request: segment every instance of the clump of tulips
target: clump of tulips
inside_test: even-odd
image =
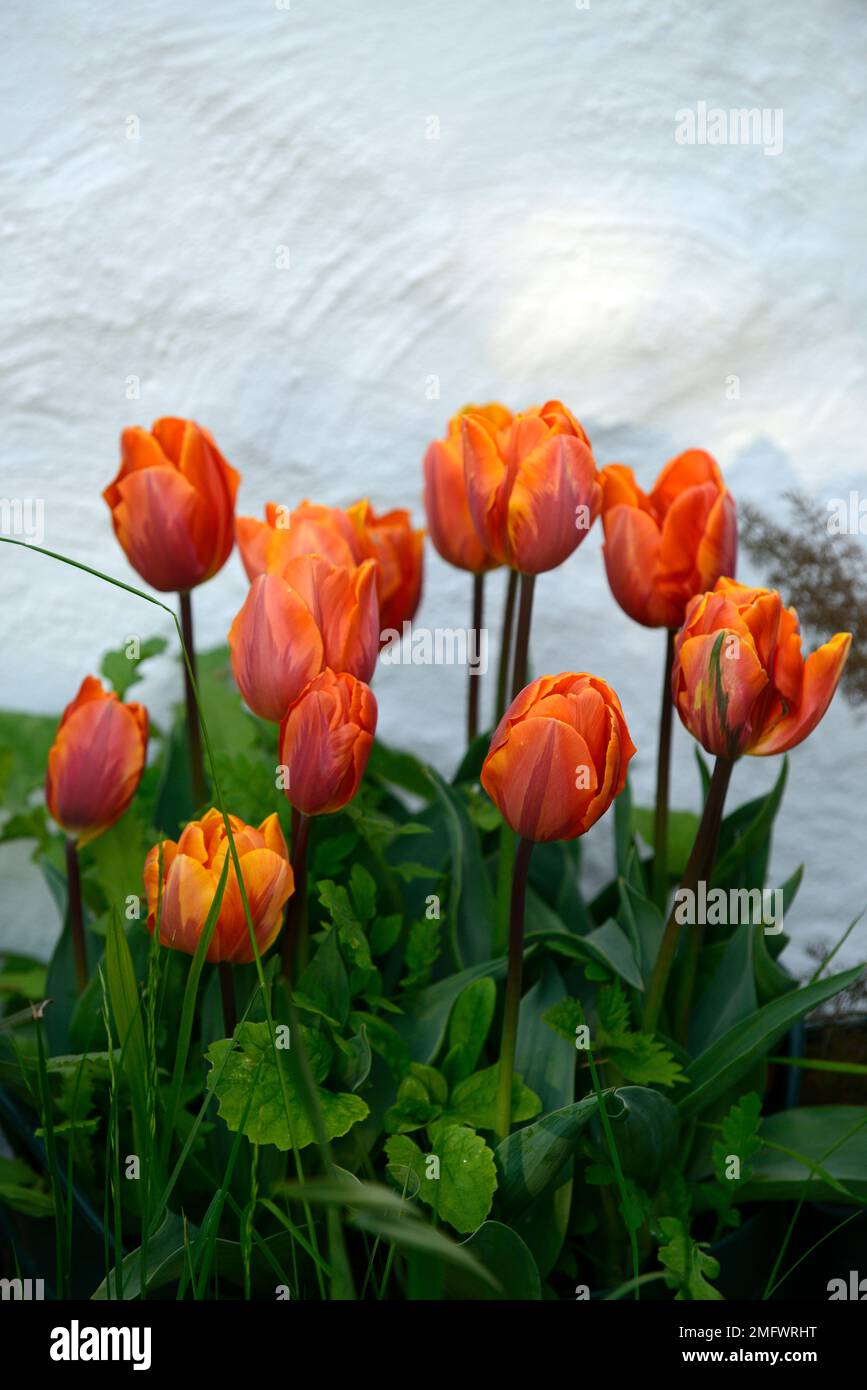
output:
[[[357,1289],[338,1205],[319,1223],[306,1202],[300,1149],[315,1143],[322,1176],[382,1178],[461,1237],[487,1227],[478,1257],[463,1251],[462,1277],[480,1297],[521,1245],[528,1297],[559,1296],[561,1278],[638,1291],[647,1278],[679,1298],[717,1297],[690,1223],[713,1213],[708,1240],[735,1224],[735,1189],[726,1190],[697,1122],[747,1136],[744,1163],[760,1148],[759,1098],[742,1092],[765,1054],[738,1036],[763,1009],[766,1047],[850,977],[801,987],[772,959],[761,922],[729,923],[720,944],[707,941],[702,922],[683,924],[682,898],[712,884],[764,891],[767,848],[781,786],[748,818],[725,816],[726,798],[740,757],[784,755],[814,732],[835,696],[852,639],[844,632],[805,657],[796,613],[777,594],[736,580],[737,509],[714,457],[693,447],[666,462],[649,492],[618,462],[599,468],[585,426],[560,400],[513,412],[501,404],[465,405],[422,457],[426,532],[399,507],[378,513],[365,497],[343,507],[295,498],[236,517],[240,476],[200,425],[168,417],[123,433],[117,478],[103,492],[127,560],[148,590],[120,583],[173,615],[183,657],[184,712],[171,734],[153,731],[148,765],[148,711],[125,695],[136,674],[109,689],[93,675],[61,716],[45,767],[40,855],[63,844],[65,921],[75,984],[54,1035],[62,1054],[91,1055],[96,1028],[109,1026],[131,1098],[133,1138],[145,1147],[144,1245],[164,1215],[172,1156],[201,1170],[223,1161],[190,1105],[208,1065],[204,1105],[251,1145],[251,1202],[241,1214],[249,1280],[258,1224],[291,1232],[294,1280],[324,1293],[320,1238],[335,1296]],[[426,533],[444,561],[471,575],[470,628],[482,630],[489,584],[503,583],[496,681],[468,672],[465,752],[448,784],[411,753],[382,746],[374,691],[381,648],[416,618]],[[656,800],[640,830],[627,790],[636,751],[626,710],[603,672],[534,673],[529,669],[536,585],[557,583],[556,571],[599,522],[613,599],[633,621],[664,634]],[[216,656],[195,651],[192,591],[215,578],[237,545],[248,592]],[[702,812],[675,854],[669,798],[674,713],[714,764],[707,767]],[[617,876],[592,904],[581,893],[578,841],[615,808]],[[425,1287],[417,1257],[392,1224],[382,1238],[403,1263],[380,1265],[374,1248],[378,1297],[392,1277],[406,1294]],[[210,728],[209,700],[230,708],[238,748]],[[460,1283],[447,1235],[437,1234],[445,1274],[433,1297]],[[256,1185],[275,1182],[287,1212],[302,1201],[306,1236]],[[569,1232],[598,1231],[592,1276]],[[181,1189],[215,1235],[213,1211],[200,1202],[193,1168]],[[194,1235],[189,1264],[201,1282],[210,1255]],[[746,962],[740,994],[727,998],[737,960]]]

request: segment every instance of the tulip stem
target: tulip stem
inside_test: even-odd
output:
[[[226,962],[219,962],[218,969],[224,1025],[226,1036],[230,1038],[234,1035],[236,1024],[236,1008],[234,982],[231,963]]]
[[[668,891],[668,840],[669,796],[673,703],[671,689],[671,677],[673,664],[675,631],[669,629],[667,633],[661,708],[657,772],[653,875],[653,898],[663,911],[665,907]]]
[[[726,795],[733,767],[733,760],[717,757],[701,821],[679,891],[689,891],[695,897],[698,883],[709,878],[715,860]],[[648,990],[643,1019],[643,1031],[653,1032],[657,1025],[669,977],[684,925],[677,920],[678,905],[676,900],[667,922]],[[687,1028],[693,988],[703,936],[703,927],[694,924],[687,940],[683,971],[678,992],[677,1009],[678,1032],[684,1037]]]
[[[518,694],[527,684],[529,642],[535,580],[536,576],[531,574],[521,574],[520,604],[516,637],[514,671],[512,686],[511,699],[514,700]]]
[[[180,602],[182,633],[189,664],[184,663],[187,736],[193,798],[196,810],[203,806],[207,797],[199,719],[196,701],[197,669],[194,641],[191,596],[190,591],[179,593]]]
[[[471,652],[468,650],[468,704],[467,725],[468,745],[474,741],[478,734],[480,681],[482,671],[477,663],[475,669],[471,663]],[[478,663],[483,622],[484,592],[484,573],[473,574],[472,629],[475,655]]]
[[[294,889],[287,903],[282,951],[282,973],[291,983],[293,964],[292,958],[297,938],[299,968],[303,969],[306,962],[307,945],[306,922],[307,853],[310,818],[303,814],[298,814],[296,823],[293,807],[293,832],[291,860],[294,878]]]
[[[514,865],[509,932],[509,950],[499,1067],[496,1109],[496,1132],[500,1141],[508,1136],[511,1126],[512,1094],[515,1054],[519,1022],[523,961],[525,897],[529,864],[534,842],[522,837],[518,843]]]
[[[518,572],[510,568],[508,578],[502,627],[497,686],[497,702],[495,714],[495,726],[499,724],[505,710],[507,702],[508,683],[511,660],[513,631],[518,579]]]
[[[67,915],[74,956],[78,993],[83,993],[88,981],[85,932],[84,925],[81,892],[80,869],[76,844],[73,839],[67,837],[66,844],[67,889]]]

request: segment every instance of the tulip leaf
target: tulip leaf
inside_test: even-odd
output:
[[[502,1140],[495,1151],[499,1181],[498,1205],[510,1224],[535,1200],[568,1178],[563,1169],[574,1155],[582,1138],[583,1132],[598,1105],[594,1094],[545,1116]]]
[[[459,971],[466,964],[472,966],[486,960],[490,950],[491,925],[495,919],[496,907],[477,831],[459,794],[443,780],[435,770],[427,767],[426,772],[438,803],[444,811],[450,846],[450,891],[445,913],[452,956]]]
[[[782,996],[764,1005],[749,1017],[739,1022],[691,1062],[688,1069],[689,1091],[679,1098],[678,1105],[682,1115],[691,1115],[701,1111],[740,1079],[752,1066],[763,1058],[794,1022],[853,983],[862,972],[863,967],[858,966]]]
[[[741,806],[723,820],[720,832],[720,845],[712,880],[713,886],[763,887],[765,883],[773,824],[783,796],[788,772],[788,758],[784,757],[776,783],[768,795]]]
[[[503,958],[486,962],[449,976],[401,1000],[403,1015],[394,1021],[396,1030],[404,1039],[414,1060],[430,1063],[437,1054],[444,1040],[448,1021],[454,1002],[471,981],[487,975],[495,980],[505,975],[507,961]]]
[[[435,1127],[431,1150],[427,1155],[406,1135],[394,1135],[386,1144],[389,1174],[400,1189],[410,1197],[416,1195],[456,1230],[463,1233],[476,1231],[490,1211],[497,1182],[494,1155],[480,1136],[462,1125],[442,1123]]]
[[[542,943],[555,953],[573,959],[583,959],[602,967],[605,972],[605,979],[610,971],[619,976],[635,989],[643,991],[644,984],[633,947],[626,933],[613,919],[609,919],[600,926],[583,936],[567,932],[555,932],[529,933],[526,939],[528,945]]]
[[[223,1039],[211,1044],[206,1055],[212,1069],[207,1078],[208,1087],[217,1096],[219,1112],[230,1130],[236,1132],[243,1126],[243,1132],[252,1143],[274,1145],[283,1152],[294,1146],[300,1150],[315,1141],[312,1116],[304,1099],[304,1091],[292,1048],[274,1048],[267,1023],[246,1023],[239,1025],[234,1039]],[[333,1139],[346,1134],[351,1127],[369,1114],[369,1107],[359,1096],[348,1093],[334,1093],[319,1085],[318,1094],[326,1138]],[[284,1074],[282,1087],[278,1065]]]
[[[758,1133],[762,1146],[739,1200],[796,1200],[805,1193],[813,1201],[852,1202],[853,1198],[867,1203],[867,1107],[827,1105],[786,1110],[765,1118]]]
[[[463,1249],[472,1254],[499,1283],[500,1291],[494,1291],[489,1283],[468,1270],[452,1265],[445,1270],[444,1296],[449,1299],[476,1300],[504,1299],[508,1300],[537,1301],[542,1297],[539,1269],[528,1246],[514,1230],[495,1220],[487,1220],[463,1243]]]
[[[671,1171],[680,1131],[680,1119],[676,1106],[659,1092],[644,1086],[632,1085],[618,1088],[615,1094],[622,1107],[608,1116],[624,1176],[639,1183],[647,1192],[653,1192],[660,1181]],[[609,1152],[598,1112],[591,1119],[588,1136],[593,1144],[598,1160],[608,1162]]]
[[[670,877],[679,880],[682,876],[694,844],[701,818],[692,811],[670,810],[668,818],[667,851],[667,869]],[[649,849],[653,850],[655,842],[655,808],[633,807],[633,826]]]
[[[649,985],[659,950],[665,925],[662,914],[656,904],[622,878],[617,881],[620,901],[619,919],[631,942],[645,987]]]
[[[705,1051],[712,1043],[743,1020],[755,1012],[758,1003],[754,973],[753,952],[756,930],[749,922],[744,922],[722,946],[722,950],[718,953],[712,978],[703,991],[699,985],[698,997],[691,1014],[689,1025],[689,1050],[693,1056]],[[702,965],[708,953],[703,956]]]

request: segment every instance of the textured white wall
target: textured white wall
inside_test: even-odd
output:
[[[347,502],[366,491],[377,505],[420,504],[420,454],[456,406],[497,396],[517,408],[559,394],[585,421],[600,463],[622,459],[647,483],[667,457],[691,444],[716,453],[736,494],[772,505],[786,485],[800,484],[827,498],[862,483],[867,413],[864,374],[867,297],[863,107],[864,8],[855,0],[702,6],[681,0],[593,0],[585,10],[567,0],[358,0],[332,5],[153,0],[131,4],[6,1],[0,21],[5,52],[2,244],[6,273],[0,327],[4,398],[2,495],[45,499],[47,545],[130,579],[99,492],[115,471],[118,429],[165,413],[190,414],[209,426],[242,477],[241,511],[258,513],[266,499]],[[834,937],[867,900],[864,810],[865,728],[839,700],[819,732],[796,753],[773,861],[778,881],[806,858],[809,875],[789,922],[797,965],[810,938]],[[137,600],[7,547],[0,555],[4,634],[0,705],[56,711],[107,647],[131,632],[169,631]],[[533,654],[536,670],[591,669],[619,690],[640,754],[634,765],[638,798],[650,797],[662,638],[630,624],[607,593],[596,532],[563,569],[540,580]],[[376,680],[383,736],[451,767],[463,722],[463,679],[454,669],[382,669]],[[674,112],[697,104],[783,109],[784,150],[677,144]],[[20,851],[1,852],[3,941],[45,949],[53,909],[33,892],[32,871]],[[236,556],[196,600],[202,642],[221,641],[245,590]],[[467,609],[467,582],[431,555],[420,622],[454,625]],[[674,790],[681,805],[697,801],[691,741],[678,729]],[[178,678],[167,659],[138,689],[160,718]],[[735,800],[769,786],[777,765],[746,759],[735,774]],[[591,869],[598,882],[611,831],[605,824],[595,834]],[[846,961],[864,957],[865,934],[850,939]],[[141,378],[141,400],[124,395],[131,375]],[[440,378],[440,400],[426,398],[428,377]],[[731,374],[740,377],[740,399],[726,397]],[[279,246],[289,247],[290,268],[276,268]]]

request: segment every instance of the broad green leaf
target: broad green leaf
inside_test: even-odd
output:
[[[814,1106],[782,1111],[763,1119],[758,1136],[764,1146],[754,1162],[749,1182],[739,1195],[739,1200],[750,1201],[773,1200],[797,1200],[804,1192],[813,1201],[849,1202],[842,1189],[867,1202],[867,1107],[849,1106]],[[784,1152],[771,1148],[770,1144],[778,1145]]]
[[[701,817],[693,812],[673,810],[669,810],[667,844],[667,867],[670,878],[679,880],[682,876],[694,844]],[[633,826],[652,852],[655,845],[655,808],[633,807]]]
[[[502,1140],[495,1151],[499,1181],[499,1205],[510,1223],[535,1200],[568,1176],[563,1174],[564,1167],[576,1152],[585,1127],[596,1110],[596,1099],[593,1095],[545,1116]]]
[[[302,974],[293,995],[298,1006],[308,1011],[318,1013],[338,1027],[342,1027],[348,1017],[351,999],[348,976],[339,949],[337,927],[332,927],[327,932],[310,963]]]
[[[445,1118],[477,1129],[494,1130],[496,1126],[496,1104],[499,1079],[499,1063],[474,1073],[457,1085],[450,1096]],[[531,1119],[541,1111],[541,1100],[524,1084],[520,1075],[514,1074],[512,1084],[511,1123],[516,1124]]]
[[[517,1301],[535,1301],[542,1298],[539,1271],[531,1251],[516,1232],[498,1221],[486,1220],[462,1246],[475,1257],[500,1284],[500,1291],[495,1292],[489,1284],[463,1268],[449,1266],[445,1275],[444,1296],[449,1299],[474,1300],[503,1299]]]
[[[466,965],[471,967],[485,961],[490,951],[491,934],[496,912],[495,900],[487,874],[477,831],[459,794],[432,769],[427,767],[426,772],[435,796],[445,815],[451,849],[450,862],[451,882],[445,914],[452,955],[459,970]]]
[[[417,1179],[417,1196],[458,1231],[464,1233],[474,1231],[484,1221],[490,1210],[497,1183],[494,1155],[481,1137],[466,1127],[447,1123],[437,1126],[432,1142],[432,1151],[426,1155],[414,1142],[403,1135],[393,1136],[386,1144],[389,1174],[402,1191],[408,1179],[407,1196],[413,1195]]]
[[[437,1054],[445,1038],[447,1023],[454,1003],[468,983],[485,975],[497,980],[505,974],[507,962],[503,957],[493,961],[489,961],[449,976],[412,995],[399,999],[404,1012],[394,1025],[406,1042],[413,1059],[429,1063]]]
[[[644,984],[632,945],[627,935],[612,918],[584,936],[566,932],[527,933],[527,946],[538,943],[544,944],[549,950],[571,959],[582,959],[598,963],[607,972],[617,974],[635,989],[644,991]]]
[[[468,1075],[476,1065],[488,1035],[493,1018],[496,1001],[496,987],[492,978],[484,977],[472,981],[462,990],[452,1009],[448,1030],[448,1049],[460,1047],[464,1065],[467,1069],[464,1075]],[[462,1076],[454,1080],[463,1080]]]
[[[692,1061],[688,1069],[689,1090],[679,1098],[678,1107],[684,1116],[698,1113],[737,1082],[751,1066],[763,1058],[794,1022],[853,983],[862,972],[863,967],[859,966],[785,995],[761,1007],[753,1015],[739,1023]]]
[[[649,986],[663,934],[665,924],[659,907],[622,877],[618,882],[619,904],[618,921],[630,940],[644,986]]]
[[[213,1043],[205,1054],[212,1068],[207,1077],[207,1085],[217,1096],[219,1112],[230,1130],[238,1132],[249,1104],[243,1131],[252,1143],[273,1144],[283,1152],[294,1146],[301,1149],[315,1141],[313,1122],[305,1099],[292,1048],[274,1049],[267,1023],[242,1023],[236,1031],[236,1041],[225,1039]],[[344,1135],[353,1125],[367,1116],[369,1108],[361,1098],[349,1093],[333,1093],[320,1086],[318,1092],[326,1138],[331,1139]],[[288,1119],[277,1065],[282,1069],[289,1115]],[[225,1057],[225,1064],[219,1079],[215,1081],[217,1069]]]
[[[54,1215],[55,1207],[53,1194],[45,1188],[42,1177],[21,1160],[0,1155],[0,1203],[31,1217],[39,1218]],[[55,1133],[60,1130],[61,1126],[55,1126]]]
[[[129,945],[117,912],[112,912],[109,918],[106,941],[105,964],[108,997],[121,1051],[123,1072],[129,1085],[131,1095],[135,1138],[138,1153],[142,1155],[148,1152],[146,1082],[148,1074],[148,1063],[143,1022],[137,985]]]
[[[763,887],[765,882],[773,825],[785,788],[788,771],[788,758],[784,756],[776,783],[768,795],[738,808],[723,820],[720,835],[720,845],[712,880],[713,886],[726,886]]]
[[[726,942],[709,984],[703,990],[699,990],[689,1021],[689,1049],[693,1056],[704,1052],[713,1042],[755,1012],[758,1002],[754,975],[753,950],[756,928],[745,921]],[[686,931],[697,929],[693,926]]]
[[[609,1106],[609,1120],[624,1174],[651,1193],[672,1167],[680,1131],[680,1122],[676,1106],[659,1092],[640,1086],[622,1086],[614,1094],[621,1107]],[[598,1113],[592,1117],[588,1136],[599,1159],[609,1161],[609,1151]]]

